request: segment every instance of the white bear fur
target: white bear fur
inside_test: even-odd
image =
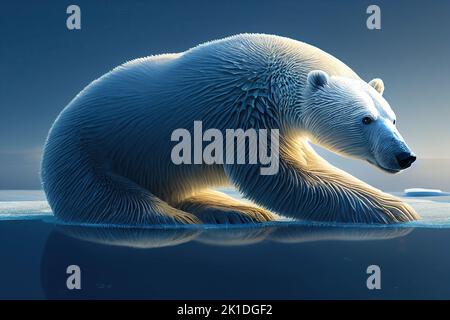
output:
[[[310,127],[313,117],[305,118],[317,97],[308,91],[307,76],[313,70],[320,70],[334,81],[363,83],[356,73],[339,60],[315,47],[301,42],[277,36],[258,34],[242,34],[200,45],[185,52],[146,57],[127,62],[94,81],[78,94],[60,114],[51,128],[44,150],[41,174],[43,187],[55,215],[64,221],[94,223],[137,225],[189,223],[241,223],[277,220],[277,214],[293,218],[323,221],[367,223],[388,223],[414,220],[419,218],[412,208],[397,198],[374,188],[334,167],[318,156],[309,144],[309,139],[321,143],[333,151],[345,154],[347,150],[335,150],[329,140],[316,136]],[[204,128],[263,128],[280,130],[280,171],[272,176],[261,176],[257,165],[174,165],[171,161],[171,132],[178,128],[191,129],[195,120],[202,120]],[[347,92],[342,92],[321,105],[323,115],[330,116],[336,112],[346,113]],[[210,189],[231,184],[256,205],[240,202]],[[370,88],[380,89],[378,82]],[[333,126],[327,129],[333,133]]]

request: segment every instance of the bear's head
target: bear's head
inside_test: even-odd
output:
[[[354,158],[365,160],[385,171],[391,173],[396,173],[407,168],[415,161],[416,157],[407,145],[396,127],[396,117],[389,104],[383,97],[384,84],[381,79],[375,79],[367,83],[361,80],[328,75],[322,71],[311,71],[308,75],[304,94],[305,102],[302,109],[302,126],[311,135],[311,139],[316,143],[334,152]]]

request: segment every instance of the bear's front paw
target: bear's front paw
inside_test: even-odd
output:
[[[391,221],[395,223],[402,222],[409,222],[419,220],[421,219],[420,215],[408,204],[400,201],[396,201],[395,203],[390,206],[384,207],[385,214],[389,217]]]
[[[363,215],[359,215],[365,223],[385,223],[385,224],[415,221],[420,219],[420,215],[408,204],[402,201],[403,200],[389,194],[380,193],[370,199],[370,205],[364,205]]]

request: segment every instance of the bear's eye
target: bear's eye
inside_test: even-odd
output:
[[[370,117],[364,117],[362,120],[363,124],[367,125],[372,123],[373,121],[374,120]]]
[[[393,124],[396,125],[396,120],[393,120]]]

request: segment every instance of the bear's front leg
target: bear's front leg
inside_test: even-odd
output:
[[[303,156],[308,157],[299,161],[280,156],[279,163],[279,171],[272,175],[261,175],[260,165],[225,165],[225,171],[230,180],[244,196],[261,206],[284,216],[298,219],[318,221],[354,223],[377,223],[384,224],[417,220],[419,216],[411,207],[400,199],[372,187],[344,172],[336,168],[317,156],[304,152]]]

